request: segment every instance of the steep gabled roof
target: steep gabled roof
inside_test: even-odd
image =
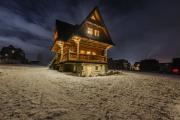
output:
[[[79,25],[73,25],[62,21],[56,20],[56,30],[58,34],[58,39],[66,41],[73,35],[77,35],[91,39],[93,39],[93,40],[105,43],[112,45],[114,45],[114,43],[113,43],[109,33],[106,26],[105,25],[100,13],[98,7],[95,7],[89,14],[83,22]],[[87,34],[85,24],[88,21],[92,23],[96,24],[102,28],[103,29],[99,32],[101,32],[99,37],[93,36],[94,35],[89,35]]]
[[[86,18],[81,24],[78,32],[81,36],[87,37],[97,41],[106,43],[111,45],[115,45],[112,40],[107,28],[102,17],[98,8],[99,7],[95,7],[89,14]],[[89,35],[87,34],[85,29],[83,29],[84,25],[87,21],[91,22],[97,25],[102,27],[103,28],[101,32],[99,37],[93,36],[94,35]]]

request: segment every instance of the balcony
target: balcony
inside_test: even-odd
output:
[[[107,63],[107,57],[106,56],[96,55],[91,55],[83,54],[79,54],[79,59],[77,53],[65,53],[62,58],[61,62],[70,61],[72,61],[77,62],[75,61],[80,62],[88,62],[103,63]]]

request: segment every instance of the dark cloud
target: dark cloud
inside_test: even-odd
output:
[[[180,7],[180,2],[176,0],[107,0],[6,0],[4,1],[0,1],[0,48],[4,45],[12,44],[17,46],[23,48],[31,59],[35,59],[38,52],[41,52],[46,57],[44,58],[51,57],[51,53],[49,49],[53,42],[52,37],[54,26],[55,19],[58,19],[75,24],[80,24],[83,20],[93,8],[94,6],[99,5],[101,13],[113,39],[116,45],[109,53],[110,56],[114,58],[124,58],[128,59],[132,62],[142,59],[149,58],[156,58],[162,61],[166,61],[171,59],[173,57],[180,57],[180,48],[179,46],[180,42],[179,37],[180,39]],[[46,62],[49,60],[48,58]]]

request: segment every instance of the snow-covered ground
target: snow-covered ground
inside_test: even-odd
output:
[[[180,77],[176,76],[168,76],[156,74],[135,73],[125,72],[124,75],[95,77],[78,77],[55,71],[44,67],[22,66],[0,66],[0,120],[180,120]]]

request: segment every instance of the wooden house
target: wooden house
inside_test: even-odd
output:
[[[77,73],[80,76],[93,76],[105,74],[107,70],[107,52],[114,44],[111,39],[110,35],[106,27],[100,14],[99,10],[96,6],[86,18],[80,25],[74,25],[64,22],[57,20],[56,21],[55,29],[54,34],[54,43],[52,47],[51,51],[55,52],[56,54],[52,61],[51,62],[50,67],[56,69],[60,71],[68,71]]]

